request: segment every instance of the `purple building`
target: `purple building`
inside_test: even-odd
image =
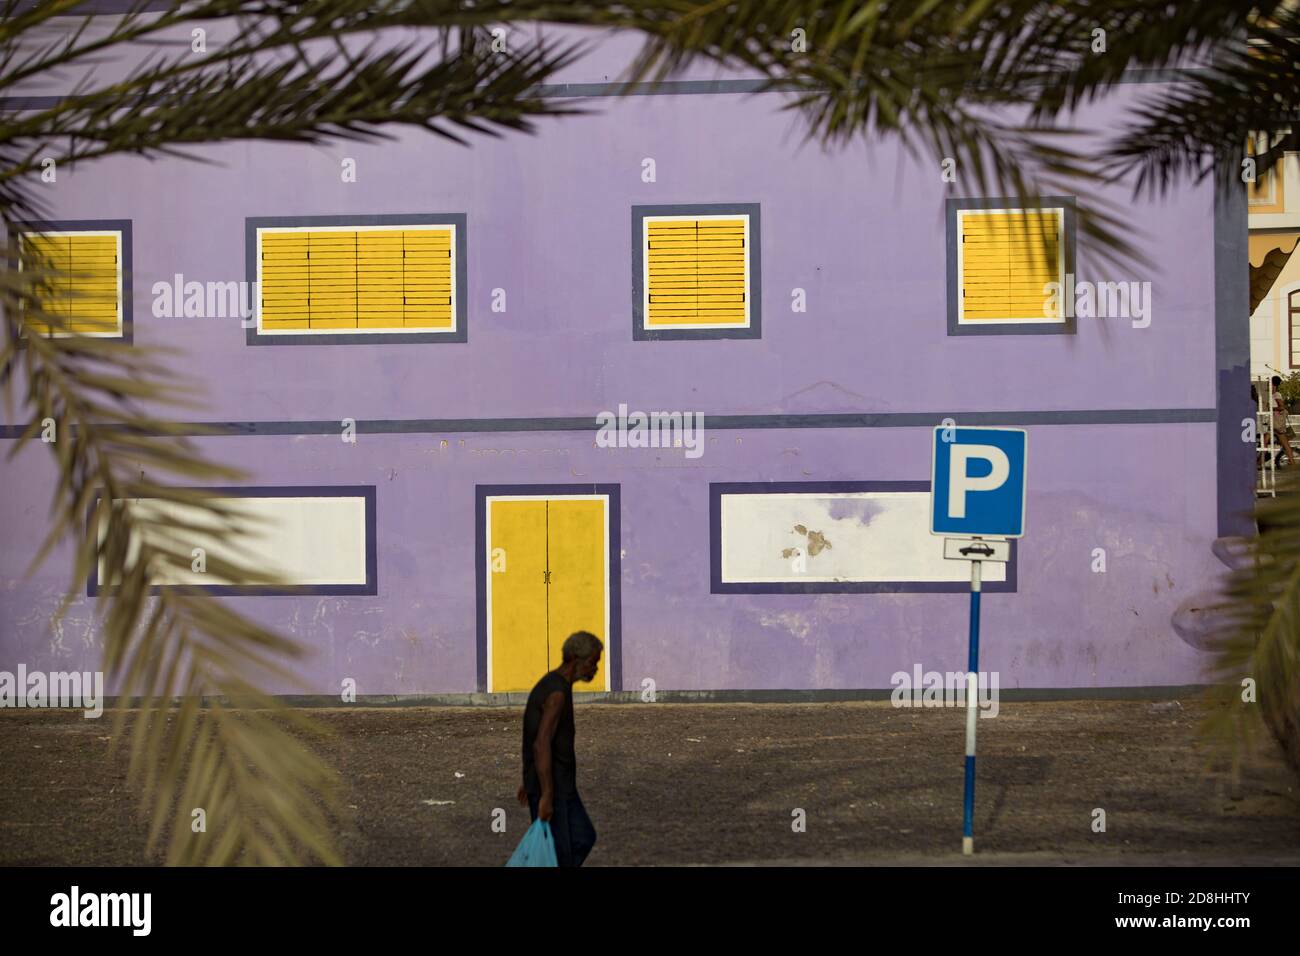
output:
[[[91,332],[185,349],[184,368],[208,403],[196,421],[229,425],[229,435],[198,439],[212,456],[255,476],[240,494],[275,530],[249,545],[293,581],[278,593],[224,599],[311,650],[293,693],[332,696],[351,678],[360,696],[497,693],[530,687],[574,629],[595,631],[608,645],[595,688],[618,692],[887,690],[896,671],[961,669],[965,662],[968,564],[946,560],[927,526],[932,429],[944,422],[1026,428],[1029,442],[1027,528],[1007,566],[986,566],[982,668],[999,672],[1003,690],[1147,687],[1202,683],[1205,655],[1170,626],[1174,609],[1223,573],[1211,543],[1250,528],[1253,447],[1240,438],[1249,407],[1245,196],[1217,202],[1211,185],[1182,185],[1161,200],[1133,199],[1127,186],[1032,204],[974,194],[953,171],[882,141],[828,150],[807,143],[782,93],[753,94],[753,78],[699,73],[623,98],[614,82],[638,41],[618,36],[572,67],[552,90],[593,114],[540,121],[539,133],[457,144],[402,129],[390,143],[305,147],[247,141],[205,151],[214,164],[113,158],[64,170],[41,193],[54,212],[29,235],[103,267],[109,307]],[[49,619],[68,582],[71,548],[58,549],[32,577],[22,573],[45,533],[55,468],[49,447],[35,442],[3,465],[0,568],[0,669],[96,670],[102,653],[90,583],[57,628]],[[1122,275],[1075,240],[1076,207],[1101,198],[1125,208],[1149,269]],[[1158,79],[1138,78],[1073,118],[1080,128],[1111,130]]]

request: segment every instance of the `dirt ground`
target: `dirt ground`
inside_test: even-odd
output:
[[[1196,735],[1200,704],[1187,701],[1003,703],[997,718],[980,720],[975,859],[960,856],[965,715],[958,709],[897,710],[886,703],[577,705],[579,787],[599,835],[588,865],[995,863],[999,864],[1300,864],[1300,789],[1273,750],[1248,763],[1236,800],[1222,774],[1208,773]],[[528,823],[527,810],[517,805],[521,708],[394,708],[315,709],[311,714],[333,732],[321,746],[344,778],[350,815],[337,836],[346,861],[354,865],[503,865]],[[145,832],[125,777],[125,753],[108,760],[112,716],[86,721],[78,711],[0,710],[0,865],[142,865]],[[492,832],[493,808],[506,809],[507,833]],[[1106,832],[1092,832],[1095,807],[1106,810]],[[806,832],[792,829],[795,808],[806,811]]]

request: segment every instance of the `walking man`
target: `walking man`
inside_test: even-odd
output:
[[[580,867],[595,843],[596,833],[578,794],[576,782],[575,733],[571,685],[577,680],[590,682],[596,674],[603,647],[602,642],[590,632],[578,631],[567,638],[562,649],[562,665],[542,677],[530,692],[525,709],[523,727],[523,783],[517,795],[521,804],[527,801],[533,822],[539,818],[550,822],[559,866]]]

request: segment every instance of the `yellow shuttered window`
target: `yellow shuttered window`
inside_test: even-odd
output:
[[[1053,296],[1048,284],[1063,282],[1064,208],[1033,209],[962,210],[957,214],[960,233],[959,262],[959,324],[1036,322],[1063,322],[1059,295]]]
[[[644,313],[646,329],[747,327],[750,323],[749,285],[751,264],[750,221],[749,216],[725,215],[686,217],[644,217],[645,294]]]
[[[42,311],[50,317],[44,320],[36,313],[29,314],[24,320],[27,325],[41,334],[79,334],[106,337],[123,335],[122,305],[122,234],[116,231],[79,231],[75,232],[28,232],[21,235],[21,268],[41,275],[36,292]]]
[[[1284,191],[1282,173],[1288,163],[1293,161],[1289,154],[1284,154],[1283,158],[1268,171],[1259,173],[1247,183],[1248,205],[1252,214],[1261,213],[1285,213]],[[1247,141],[1246,153],[1249,158],[1267,152],[1273,142],[1268,133],[1261,133],[1250,137]]]
[[[258,229],[259,291],[259,327],[265,334],[452,331],[457,328],[455,277],[456,273],[454,225],[431,226],[266,228]]]

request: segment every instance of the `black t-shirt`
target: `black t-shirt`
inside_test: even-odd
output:
[[[522,751],[524,788],[529,794],[541,795],[542,788],[535,766],[533,748],[541,722],[545,700],[558,690],[564,694],[564,702],[556,729],[551,741],[552,773],[556,796],[568,796],[576,793],[575,729],[573,711],[572,684],[553,670],[541,678],[529,694],[524,713]]]

